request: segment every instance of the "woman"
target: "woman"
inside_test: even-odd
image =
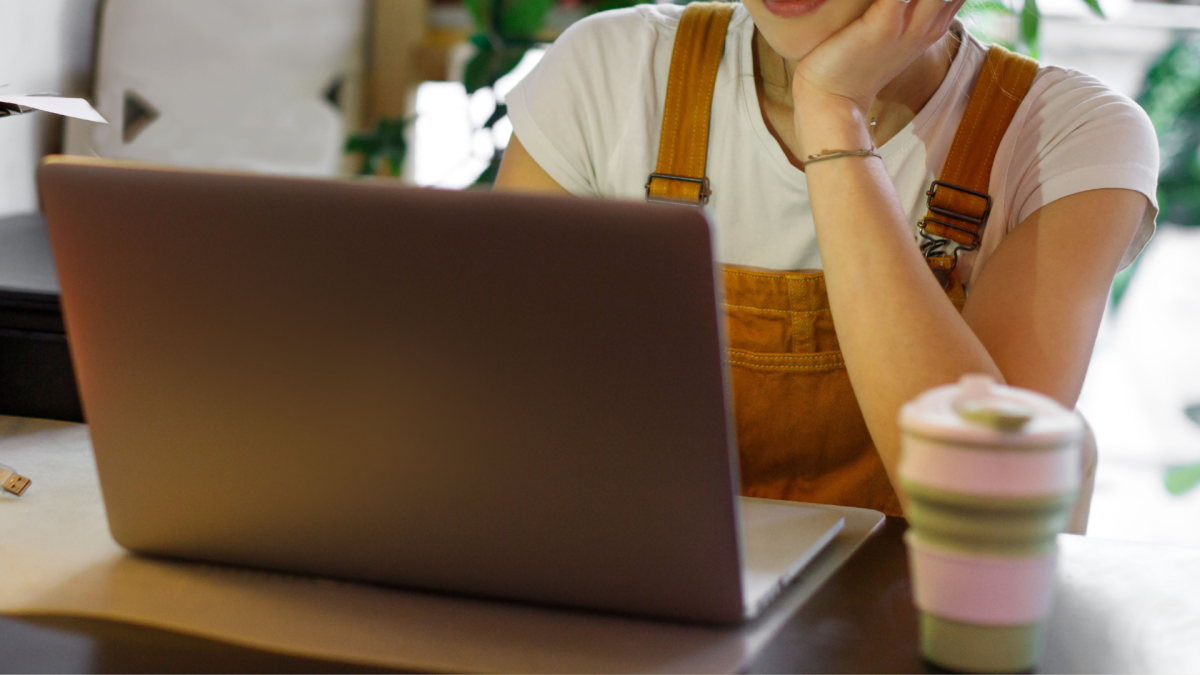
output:
[[[668,94],[669,80],[683,81],[685,66],[671,67],[683,6],[651,5],[597,15],[572,26],[507,100],[515,132],[496,181],[497,189],[645,199],[648,176],[682,137],[699,149],[716,217],[717,256],[724,264],[744,494],[872,507],[897,515],[903,510],[893,488],[899,451],[898,409],[921,392],[974,372],[1046,394],[1071,409],[1077,401],[1113,275],[1133,259],[1154,231],[1157,146],[1150,122],[1137,106],[1083,73],[1042,67],[980,44],[954,20],[962,0],[746,0],[731,12],[715,73],[707,135],[677,135],[664,119],[708,106],[704,95]],[[926,194],[934,179],[950,174],[960,183],[938,189],[958,200],[955,209],[926,211]],[[958,164],[986,158],[979,174],[968,180],[946,162],[954,144]],[[684,190],[686,179],[667,177],[657,183]],[[1015,72],[1024,68],[1028,76],[1017,88]]]

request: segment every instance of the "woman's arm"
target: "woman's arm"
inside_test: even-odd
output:
[[[1038,209],[1009,233],[982,269],[961,316],[987,350],[1009,384],[1043,392],[1072,409],[1080,393],[1111,284],[1121,260],[1150,205],[1146,196],[1132,190],[1104,189],[1072,194]]]
[[[557,183],[527,152],[514,133],[506,149],[493,187],[499,191],[526,192],[557,194],[569,194],[567,190]]]
[[[929,387],[956,381],[963,373],[982,372],[1014,385],[1041,391],[1072,408],[1080,390],[1112,277],[1148,206],[1145,196],[1129,190],[1096,190],[1065,197],[1038,210],[1007,235],[983,269],[961,316],[954,308],[925,264],[882,162],[875,158],[845,158],[808,165],[806,175],[832,312],[849,375],[873,439],[889,474],[894,477],[899,453],[898,408]],[[830,150],[855,150],[871,146],[865,117],[875,96],[898,68],[943,36],[959,2],[878,0],[863,17],[826,41],[798,64],[793,83],[796,131],[804,156]]]
[[[1114,273],[1149,204],[1141,193],[1119,189],[1097,190],[1071,195],[1040,208],[1008,234],[983,268],[961,315],[954,308],[922,258],[881,163],[853,160],[824,162],[808,167],[808,182],[831,308],[850,378],[873,440],[890,475],[894,476],[899,457],[898,408],[928,388],[956,381],[963,373],[985,372],[1006,383],[1043,392],[1070,408],[1075,406]]]

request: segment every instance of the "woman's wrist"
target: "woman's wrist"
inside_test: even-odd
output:
[[[811,96],[797,94],[796,98],[795,117],[796,132],[802,154],[802,160],[811,155],[831,151],[848,151],[870,149],[873,145],[866,110],[848,99]]]

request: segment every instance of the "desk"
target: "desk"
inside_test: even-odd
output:
[[[1044,672],[1142,673],[1200,673],[1200,550],[1107,541],[1068,536],[1062,539],[1059,591],[1040,670]],[[906,556],[902,539],[906,524],[902,519],[890,518],[883,529],[865,545],[787,623],[749,666],[748,672],[929,672],[917,653],[917,611],[912,607]],[[0,672],[379,672],[359,666],[285,656],[154,629],[101,620],[54,617],[24,618],[0,617]]]

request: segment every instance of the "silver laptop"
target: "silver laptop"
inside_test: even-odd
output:
[[[39,168],[39,187],[60,281],[65,319],[113,537],[131,551],[580,608],[703,622],[733,623],[757,614],[842,528],[842,516],[829,508],[738,498],[738,471],[709,222],[698,209],[632,203],[404,188],[386,184],[203,173],[54,157]]]

